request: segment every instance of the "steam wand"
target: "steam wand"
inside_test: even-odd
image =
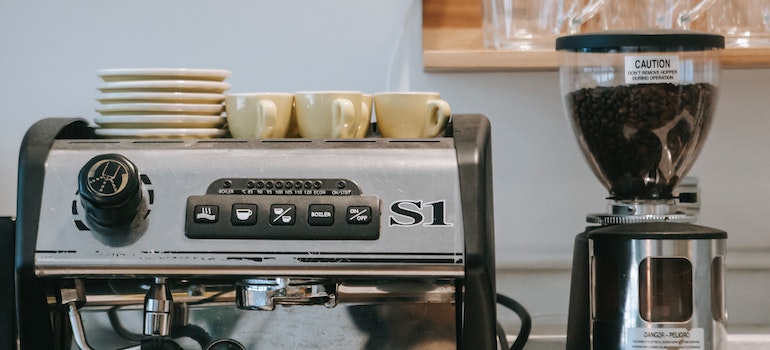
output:
[[[67,311],[72,330],[74,342],[82,350],[93,350],[93,348],[88,344],[79,310],[86,302],[84,287],[82,281],[78,279],[72,280],[72,285],[69,286],[60,290],[61,302]],[[142,346],[138,345],[121,349],[124,350],[141,350]]]

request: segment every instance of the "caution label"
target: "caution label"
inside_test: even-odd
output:
[[[679,57],[674,55],[672,56],[625,56],[625,84],[668,83],[677,84],[680,80],[680,74]]]
[[[704,330],[701,328],[688,329],[682,328],[633,328],[628,330],[627,339],[628,349],[639,350],[657,350],[661,349],[670,350],[704,350]]]

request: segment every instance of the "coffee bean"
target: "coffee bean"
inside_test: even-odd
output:
[[[585,88],[569,93],[565,98],[574,125],[578,128],[581,135],[581,147],[593,156],[596,166],[609,183],[611,196],[616,199],[644,199],[671,198],[673,189],[682,174],[678,170],[687,170],[702,146],[703,141],[710,125],[716,102],[717,87],[707,83],[681,85],[669,84],[647,84],[623,86]]]

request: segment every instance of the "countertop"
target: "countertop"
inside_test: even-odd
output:
[[[740,325],[738,326],[733,326],[734,332],[727,334],[727,350],[751,350],[770,349],[770,328],[763,326]],[[564,350],[567,338],[564,334],[531,334],[527,343],[524,347],[525,350]],[[512,344],[516,339],[516,335],[508,335],[508,344]]]
[[[728,350],[751,350],[770,349],[770,329],[766,334],[728,334]],[[566,345],[566,335],[531,335],[524,349],[541,350],[564,350]],[[508,344],[512,344],[516,337],[515,335],[508,335]]]

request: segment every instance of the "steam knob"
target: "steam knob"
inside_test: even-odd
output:
[[[88,218],[97,224],[106,227],[116,227],[130,223],[138,212],[142,201],[141,181],[136,166],[125,157],[119,154],[103,154],[93,158],[86,163],[79,173],[78,184],[82,203],[85,208]]]

